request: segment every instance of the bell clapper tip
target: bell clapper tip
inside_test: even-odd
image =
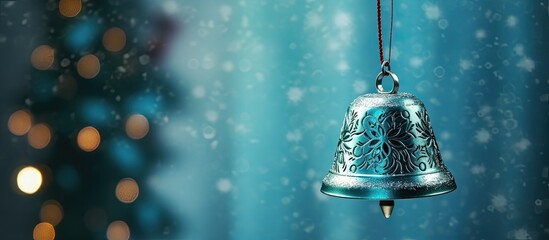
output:
[[[384,216],[388,219],[391,215],[394,208],[394,201],[392,200],[381,200],[380,203],[380,207]]]

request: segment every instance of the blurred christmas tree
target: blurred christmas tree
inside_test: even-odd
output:
[[[30,168],[21,169],[17,178],[17,184],[22,191],[44,200],[33,231],[35,239],[50,239],[54,235],[59,239],[128,239],[131,233],[132,239],[156,239],[169,238],[182,227],[155,196],[154,192],[149,186],[150,176],[156,169],[169,164],[164,160],[167,149],[163,148],[154,129],[168,121],[168,111],[174,111],[177,94],[170,85],[170,76],[159,65],[165,47],[174,27],[172,22],[161,16],[143,19],[144,12],[150,14],[141,1],[97,1],[61,0],[38,3],[46,10],[42,18],[45,32],[41,42],[37,44],[30,58],[32,66],[30,93],[20,101],[21,110],[14,112],[7,123],[13,135],[27,136],[29,148],[28,154]],[[41,174],[44,182],[39,182]]]

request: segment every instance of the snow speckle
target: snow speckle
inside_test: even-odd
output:
[[[514,27],[516,26],[518,22],[518,18],[514,16],[509,16],[506,20],[506,25],[509,27]]]
[[[296,87],[291,87],[287,92],[287,96],[290,101],[294,103],[296,103],[300,102],[303,98],[305,94],[304,90],[300,88]]]
[[[437,20],[442,17],[442,12],[438,6],[430,3],[426,3],[422,5],[422,8],[424,12],[426,18],[430,20]]]
[[[523,56],[524,54],[524,46],[521,44],[516,44],[514,48],[513,47],[513,51],[516,52],[514,53],[520,56]]]
[[[284,196],[286,197],[281,198],[281,202],[283,205],[287,205],[291,203],[292,201],[292,197],[288,196]]]
[[[227,61],[222,64],[222,69],[227,72],[232,72],[234,70],[235,66],[233,62],[231,61]]]
[[[209,110],[207,112],[206,110],[205,116],[207,120],[207,121],[212,122],[217,122],[219,115],[218,117],[218,113],[217,111]]]
[[[451,228],[452,227],[456,226],[459,222],[457,219],[458,218],[452,217],[451,217],[448,224]]]
[[[337,65],[336,67],[338,71],[343,72],[345,72],[349,70],[350,68],[347,62],[345,61],[340,61]]]
[[[489,131],[483,128],[483,129],[478,130],[475,135],[475,138],[476,142],[481,143],[486,143],[490,141],[491,137],[491,135]]]
[[[443,140],[447,140],[451,138],[452,136],[450,132],[446,131],[442,131],[440,135],[442,141]]]
[[[322,16],[319,14],[315,12],[310,12],[306,15],[305,26],[307,28],[315,28],[321,26],[323,22]]]
[[[163,9],[166,14],[171,15],[176,14],[179,10],[179,5],[173,0],[168,0],[170,1],[166,1],[163,5]]]
[[[290,142],[300,142],[302,139],[302,134],[300,130],[298,129],[291,131],[286,134],[286,139]]]
[[[448,20],[444,19],[442,19],[438,21],[438,25],[440,29],[446,29],[448,26],[449,25]]]
[[[485,173],[486,169],[485,166],[481,165],[475,165],[470,168],[470,170],[471,174],[478,175]]]
[[[207,126],[203,128],[203,137],[206,139],[213,139],[215,136],[216,132],[214,128],[210,126]]]
[[[232,182],[228,179],[223,178],[218,180],[216,186],[218,191],[224,193],[230,192],[233,189]]]
[[[195,86],[192,91],[192,95],[196,98],[202,98],[206,95],[206,91],[204,87],[202,86]]]
[[[532,239],[532,238],[526,229],[522,228],[519,229],[514,231],[514,239],[521,240],[525,240]]]
[[[342,12],[338,12],[335,17],[334,19],[334,23],[336,27],[341,28],[348,28],[351,26],[352,22],[351,17],[348,13]]]
[[[491,201],[491,206],[496,210],[500,212],[505,212],[507,209],[508,202],[504,195],[493,195]]]
[[[535,68],[535,62],[531,59],[528,57],[523,57],[517,64],[516,66],[523,70],[530,72],[532,72]]]
[[[514,147],[519,151],[524,151],[528,149],[530,147],[531,143],[528,139],[524,138],[522,138],[516,143],[515,143]]]
[[[303,232],[310,233],[315,229],[315,225],[313,224],[306,226],[303,230],[305,231]]]
[[[149,64],[150,60],[150,59],[149,55],[143,54],[145,55],[141,55],[138,60],[139,60],[139,61],[141,65],[145,65]]]
[[[367,85],[365,81],[363,80],[356,80],[355,82],[354,80],[353,86],[352,84],[355,93],[361,94],[365,92],[367,89]]]
[[[16,1],[2,1],[3,6],[1,7],[8,8],[14,5]]]
[[[422,59],[419,57],[412,57],[409,62],[411,66],[417,68],[422,66],[423,64],[423,59]]]
[[[477,40],[481,40],[485,38],[486,38],[486,31],[483,29],[479,29],[475,31],[475,37]]]
[[[232,6],[226,5],[222,5],[219,9],[219,13],[224,21],[229,21],[232,15],[233,11],[231,7]]]
[[[489,115],[492,110],[492,107],[488,106],[489,105],[484,105],[483,107],[482,105],[477,113],[478,116],[481,117],[485,117]]]
[[[460,59],[459,65],[461,70],[463,71],[471,69],[473,66],[473,65],[470,60]]]

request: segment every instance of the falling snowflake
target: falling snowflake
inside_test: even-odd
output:
[[[163,6],[163,9],[166,14],[171,15],[176,14],[179,10],[179,6],[175,1],[171,0],[172,1],[166,1]]]
[[[235,67],[233,62],[231,61],[227,61],[223,63],[222,68],[223,70],[227,72],[231,72],[233,71]]]
[[[491,206],[496,210],[500,212],[504,212],[508,209],[507,208],[508,203],[506,198],[502,195],[494,195],[496,196],[492,196],[491,203],[492,203]]]
[[[436,20],[442,17],[442,12],[438,6],[433,4],[427,3],[422,5],[422,8],[427,19],[432,20]]]
[[[206,92],[205,88],[202,86],[197,86],[193,88],[192,93],[195,98],[203,98],[205,96]]]
[[[506,21],[506,25],[509,27],[515,27],[517,25],[518,21],[517,17],[513,16],[509,16]]]
[[[452,217],[451,217],[448,224],[451,228],[452,227],[456,226],[459,222],[457,219],[458,218]]]
[[[367,89],[367,85],[365,81],[361,80],[357,80],[353,83],[352,87],[353,85],[354,92],[359,94],[364,93]]]
[[[417,68],[422,66],[423,64],[423,60],[419,57],[413,57],[409,60],[411,66]]]
[[[513,49],[513,50],[515,53],[516,54],[520,56],[524,55],[524,46],[521,44],[517,44]]]
[[[472,68],[473,66],[473,65],[470,60],[466,60],[460,59],[459,65],[461,70],[468,70]]]
[[[531,72],[535,69],[535,62],[531,59],[528,57],[524,57],[515,65],[518,67],[526,71]]]
[[[219,9],[219,13],[224,21],[229,21],[230,18],[233,12],[231,6],[227,5],[222,5]]]
[[[216,185],[219,192],[226,193],[231,191],[232,189],[232,184],[230,180],[228,179],[223,178],[218,180]]]
[[[304,96],[305,94],[303,89],[297,87],[293,87],[289,89],[287,93],[288,98],[291,102],[296,103],[300,102]]]
[[[300,130],[298,129],[291,131],[286,134],[286,139],[290,142],[298,142],[302,140],[302,134]]]
[[[475,137],[476,142],[481,143],[486,143],[490,141],[491,137],[491,135],[489,131],[485,129],[481,129],[477,131]]]
[[[492,110],[493,109],[489,106],[487,105],[483,105],[485,106],[482,106],[479,110],[477,114],[480,117],[486,117]]]
[[[478,40],[484,39],[486,36],[486,31],[483,29],[479,29],[475,31],[475,38]]]
[[[524,151],[528,149],[531,144],[531,143],[528,139],[524,138],[522,138],[516,143],[515,143],[514,147],[519,151]]]
[[[217,111],[209,110],[205,113],[205,115],[206,119],[210,122],[216,122],[218,119],[219,115]]]
[[[349,70],[350,68],[347,62],[345,61],[340,61],[337,65],[336,67],[338,71],[343,72],[345,72]]]
[[[446,131],[442,131],[440,135],[441,140],[447,140],[451,138],[452,136],[450,132]]]
[[[336,27],[341,28],[346,28],[350,27],[351,23],[352,23],[351,18],[349,14],[344,12],[340,12],[338,13],[337,13],[334,19],[334,23]]]
[[[305,26],[308,28],[315,28],[321,25],[323,22],[322,16],[319,14],[314,12],[310,12],[306,15],[306,19]]]
[[[514,231],[514,239],[521,240],[525,240],[532,239],[532,238],[526,229],[522,228],[519,229]]]
[[[315,225],[313,224],[311,225],[309,225],[303,229],[304,231],[304,232],[308,233],[312,232],[315,228]]]
[[[486,171],[486,170],[485,166],[481,165],[476,165],[472,166],[470,170],[471,174],[477,175],[482,174]]]

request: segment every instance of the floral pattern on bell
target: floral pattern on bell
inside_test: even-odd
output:
[[[406,106],[398,106],[363,109],[350,106],[345,117],[333,162],[331,171],[335,173],[342,173],[354,175],[369,174],[382,174],[386,175],[431,172],[446,170],[441,158],[440,153],[428,114],[423,104],[413,104]]]
[[[411,140],[414,136],[411,130],[413,126],[409,120],[410,115],[408,111],[389,111],[379,115],[377,118],[369,115],[362,120],[365,129],[364,133],[360,135],[357,140],[357,144],[354,148],[353,155],[359,159],[362,159],[362,163],[358,166],[361,168],[365,167],[369,169],[370,165],[377,173],[387,171],[395,173],[400,169],[407,166],[403,166],[398,160],[402,159],[405,162],[410,159],[408,149],[414,144]],[[368,156],[368,160],[362,156]]]
[[[353,149],[352,144],[354,137],[364,132],[358,130],[359,126],[358,112],[347,110],[351,113],[346,115],[344,119],[344,123],[340,132],[340,137],[338,142],[333,164],[331,168],[336,170],[340,168],[344,171],[348,169],[347,163],[343,157],[350,154]],[[355,167],[349,170],[353,172],[356,170],[356,165],[350,165]],[[354,161],[353,156],[348,160]]]
[[[422,108],[422,110],[416,113],[417,117],[419,118],[419,122],[416,123],[416,127],[418,134],[419,138],[425,139],[426,144],[421,146],[417,146],[414,152],[417,159],[426,158],[426,161],[420,161],[418,167],[423,171],[428,167],[446,167],[442,162],[442,157],[441,159],[439,148],[432,128],[430,119],[425,108]]]

